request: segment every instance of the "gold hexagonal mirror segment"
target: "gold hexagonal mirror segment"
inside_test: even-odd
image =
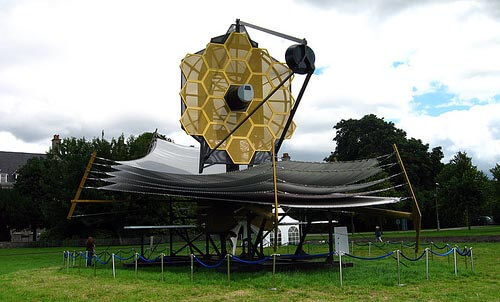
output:
[[[207,71],[207,67],[201,55],[196,55],[188,54],[182,61],[180,67],[183,74],[185,78],[189,81],[200,81],[204,76]]]
[[[274,136],[278,138],[282,136],[281,135],[284,129],[288,116],[289,115],[283,114],[273,114],[272,118],[269,124],[270,129]]]
[[[292,71],[285,65],[281,63],[273,63],[269,69],[267,73],[268,76],[270,80],[274,87],[277,87],[286,77],[292,73]],[[291,79],[290,79],[283,85],[288,88],[291,82]]]
[[[235,84],[239,85],[246,84],[251,73],[246,61],[242,60],[231,60],[226,67],[225,72],[231,84]]]
[[[224,73],[220,71],[209,71],[203,80],[204,85],[209,95],[219,97],[223,97],[226,93],[226,92],[230,85]]]
[[[266,101],[250,118],[251,120],[254,125],[268,125],[273,115],[273,112],[269,106],[269,105]],[[249,107],[247,111],[251,112],[263,101],[254,101]]]
[[[196,107],[201,108],[205,103],[208,96],[206,90],[200,82],[195,82],[187,81],[184,85],[180,93],[181,97],[187,107]]]
[[[209,68],[212,69],[219,70],[224,69],[224,68],[227,63],[229,59],[229,57],[226,50],[222,44],[219,44],[209,43],[206,48],[203,56],[205,59]]]
[[[253,74],[248,81],[248,83],[252,85],[254,92],[254,100],[261,100],[267,96],[271,92],[273,88],[269,79],[266,75],[262,74],[261,75],[257,74]]]
[[[296,124],[292,121],[288,130],[287,131],[286,135],[285,136],[286,139],[291,139],[292,136],[296,129]]]
[[[248,115],[244,112],[238,112],[230,111],[224,123],[229,130],[231,131],[236,128],[236,126]],[[252,126],[252,121],[251,123],[250,119],[244,122],[233,134],[234,136],[238,136],[247,137],[250,131]]]
[[[226,150],[228,154],[232,160],[234,164],[249,164],[255,152],[255,150],[248,140],[247,138],[233,137],[230,140],[230,141]]]
[[[220,124],[210,123],[206,129],[206,130],[203,136],[204,136],[205,140],[210,147],[211,149],[215,148],[217,144],[221,142],[223,138],[227,136],[229,132],[225,126]],[[226,142],[222,143],[218,150],[223,150],[225,149],[227,145],[227,141],[224,141]]]
[[[205,129],[209,123],[207,118],[201,109],[191,108],[187,108],[182,115],[180,121],[184,128],[186,132],[190,135],[201,135],[204,133]]]
[[[250,43],[246,34],[242,33],[233,32],[226,41],[225,45],[230,57],[233,59],[245,59],[252,47]]]
[[[206,103],[203,109],[209,121],[221,124],[225,121],[230,111],[230,110],[226,103],[223,99],[219,98],[210,98]]]
[[[272,58],[265,49],[255,48],[250,51],[250,54],[247,60],[252,72],[255,73],[266,73],[271,65],[272,65],[274,61]]]
[[[287,88],[282,87],[276,91],[270,98],[268,101],[269,104],[274,113],[281,113],[285,114],[290,112],[292,108],[294,100],[293,99],[290,92]]]
[[[252,128],[252,129],[250,133],[249,140],[253,145],[256,151],[268,151],[272,149],[272,145],[275,140],[275,138],[271,132],[271,130],[266,126],[257,125]]]

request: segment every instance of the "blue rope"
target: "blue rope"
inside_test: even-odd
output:
[[[98,263],[102,265],[104,265],[108,264],[111,259],[111,257],[107,259],[109,260],[105,261],[102,261],[97,254],[96,256],[95,254],[95,258]]]
[[[195,256],[193,257],[195,261],[205,268],[211,269],[214,268],[220,267],[226,260],[226,258],[223,258],[217,262],[217,263],[213,265],[209,265],[204,263]]]
[[[261,264],[271,259],[273,258],[270,256],[268,256],[259,260],[254,261],[250,261],[244,260],[236,256],[232,256],[232,260],[233,259],[238,262],[248,264]]]
[[[138,255],[141,260],[146,262],[149,263],[153,263],[157,262],[160,258],[161,257],[158,257],[152,260],[146,258],[141,255]]]
[[[86,253],[82,252],[80,252],[80,255],[87,260],[89,257],[86,256]]]
[[[437,256],[447,256],[453,252],[453,249],[451,249],[446,252],[441,254],[433,251],[434,250],[429,250],[431,253]]]
[[[425,254],[425,250],[419,257],[415,258],[410,258],[405,255],[401,252],[400,251],[400,255],[404,258],[409,261],[417,261],[421,259],[422,259],[422,258]]]
[[[348,256],[352,258],[363,260],[377,260],[385,258],[390,256],[394,254],[394,251],[392,251],[388,253],[388,254],[375,257],[365,257],[355,256],[347,253],[343,255]]]
[[[457,253],[461,256],[469,256],[470,254],[470,250],[466,248],[462,251],[463,250],[459,250],[461,249],[457,247]]]

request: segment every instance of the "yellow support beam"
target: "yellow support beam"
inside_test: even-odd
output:
[[[84,186],[89,174],[94,161],[98,152],[94,151],[93,152],[90,158],[79,186],[77,190],[74,199],[70,201],[72,202],[71,207],[67,216],[67,219],[70,220],[73,214],[76,207],[76,203],[79,202],[79,199]]]
[[[412,212],[412,219],[415,227],[416,233],[416,241],[415,252],[418,253],[419,245],[420,241],[421,225],[421,221],[422,215],[412,186],[406,171],[402,160],[397,147],[396,144],[392,144],[393,148],[396,155],[397,159],[407,183],[413,201]]]
[[[406,212],[393,210],[377,208],[364,207],[362,208],[351,208],[348,210],[354,212],[358,213],[369,214],[380,216],[387,216],[400,218],[404,218],[412,220],[413,216],[413,213]]]
[[[272,148],[272,156],[273,174],[274,194],[275,216],[274,245],[274,252],[276,255],[277,249],[278,234],[279,214],[278,209],[279,205],[278,203],[277,184],[277,177],[276,162],[275,145],[273,141]]]

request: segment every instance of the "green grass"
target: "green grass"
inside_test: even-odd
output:
[[[405,261],[408,267],[402,266],[401,279],[405,286],[397,286],[397,262],[391,258],[375,261],[348,260],[354,263],[354,267],[344,269],[344,286],[340,288],[338,270],[325,268],[304,272],[281,272],[276,275],[277,292],[268,290],[274,285],[271,272],[233,273],[229,283],[225,273],[199,268],[195,270],[194,281],[191,281],[189,267],[178,267],[166,269],[162,283],[159,267],[140,268],[136,279],[133,269],[127,269],[118,265],[117,278],[113,279],[110,265],[97,267],[97,277],[91,268],[78,268],[78,264],[68,272],[62,266],[62,248],[20,249],[8,249],[0,250],[0,301],[159,301],[330,301],[336,299],[355,301],[368,299],[378,301],[406,301],[410,300],[431,301],[500,301],[500,283],[497,279],[500,275],[500,265],[499,256],[500,243],[472,243],[474,254],[475,272],[470,271],[470,262],[466,270],[463,256],[458,258],[459,276],[455,277],[453,271],[453,258],[435,256],[430,262],[430,282],[425,279],[425,261],[411,262]],[[367,257],[367,247],[355,246],[354,254]],[[317,246],[313,245],[309,247],[311,254],[325,251],[326,246]],[[372,247],[372,256],[386,253]],[[406,248],[402,251],[409,256],[413,256],[411,248]],[[287,248],[281,247],[280,252],[285,253]]]

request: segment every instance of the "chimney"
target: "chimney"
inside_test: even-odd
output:
[[[52,143],[52,153],[55,155],[59,154],[59,149],[61,141],[58,134],[56,134],[53,136]]]
[[[290,153],[283,153],[282,157],[282,161],[290,161],[291,159],[290,155],[288,154]]]

